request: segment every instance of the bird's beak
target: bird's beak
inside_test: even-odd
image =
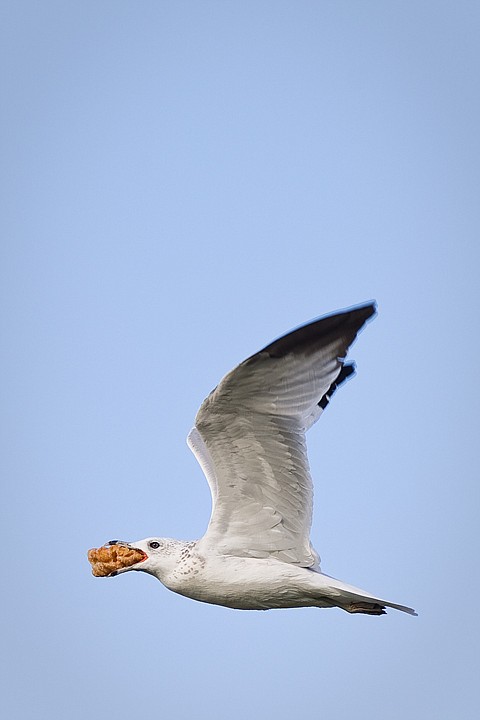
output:
[[[98,577],[111,577],[126,571],[136,569],[138,564],[146,560],[149,557],[145,551],[126,542],[116,540],[112,540],[101,548],[89,550],[88,558],[92,566],[92,573]]]
[[[130,564],[120,568],[115,572],[111,574],[114,575],[133,569],[137,569],[133,566],[145,561],[148,557],[147,553],[142,549],[138,547],[133,543],[129,543],[125,541],[116,540],[112,540],[107,543],[108,546],[119,546],[127,548],[133,551],[138,555],[138,559],[134,562]]]

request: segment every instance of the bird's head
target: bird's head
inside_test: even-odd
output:
[[[92,566],[92,573],[98,577],[112,577],[131,570],[147,572],[161,579],[167,573],[175,567],[179,559],[180,547],[184,543],[166,538],[151,537],[140,541],[128,542],[117,540],[111,540],[102,547],[97,549],[93,549],[88,552],[88,559]]]

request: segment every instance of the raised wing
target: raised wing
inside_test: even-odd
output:
[[[280,560],[301,566],[318,568],[319,559],[309,540],[313,502],[313,490],[306,450],[305,432],[319,417],[336,388],[354,371],[353,366],[343,364],[348,349],[365,322],[376,313],[373,303],[313,321],[278,339],[228,373],[201,405],[188,441],[208,480],[212,494],[212,513],[207,531],[197,549],[219,554],[249,557],[273,556]]]

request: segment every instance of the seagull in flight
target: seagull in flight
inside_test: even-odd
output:
[[[375,303],[369,303],[317,319],[286,334],[247,359],[226,375],[202,403],[187,441],[207,479],[212,497],[212,510],[208,528],[201,540],[190,542],[154,536],[137,542],[110,541],[102,548],[88,552],[94,575],[112,576],[132,570],[144,571],[154,576],[170,590],[195,600],[236,609],[259,610],[313,606],[321,608],[337,607],[350,613],[382,615],[387,607],[415,615],[413,608],[387,601],[321,572],[319,556],[310,541],[313,500],[313,487],[306,447],[306,433],[324,412],[336,390],[354,373],[354,365],[345,361],[349,348],[362,328],[376,313]]]

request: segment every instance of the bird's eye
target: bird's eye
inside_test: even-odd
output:
[[[160,543],[156,541],[153,541],[149,543],[149,547],[152,549],[156,549],[160,547]]]

